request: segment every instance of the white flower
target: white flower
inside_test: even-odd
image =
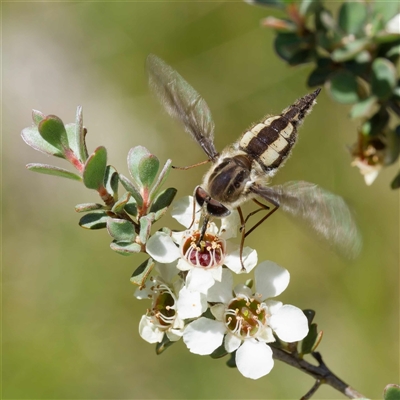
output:
[[[363,175],[365,183],[369,186],[374,182],[382,168],[382,164],[376,164],[370,165],[366,159],[362,160],[362,159],[357,157],[352,161],[351,166],[354,166],[359,168],[361,174]]]
[[[136,290],[135,295],[138,299],[142,299],[147,298],[152,300],[152,305],[145,315],[143,315],[139,324],[139,333],[142,338],[150,343],[154,343],[161,342],[165,333],[170,341],[178,341],[182,336],[186,319],[199,317],[207,308],[206,296],[198,292],[189,291],[184,285],[183,279],[178,276],[178,271],[174,263],[172,264],[156,264],[155,270],[161,275],[149,279],[145,286]]]
[[[177,268],[182,271],[187,271],[186,284],[188,289],[206,294],[208,289],[216,282],[221,281],[222,271],[222,266],[225,265],[236,273],[250,272],[257,263],[257,252],[247,247],[243,249],[242,255],[243,267],[240,258],[240,246],[226,240],[235,236],[240,223],[237,211],[233,211],[228,217],[222,219],[220,229],[213,223],[209,223],[204,237],[200,240],[199,220],[193,220],[193,213],[197,214],[200,210],[192,197],[188,196],[174,203],[171,214],[177,220],[188,229],[182,232],[174,232],[171,237],[165,233],[158,232],[149,239],[146,248],[147,252],[152,258],[161,263],[168,263],[178,259]]]
[[[396,15],[393,18],[387,22],[385,29],[388,33],[400,34],[400,13]]]
[[[266,299],[277,296],[285,290],[290,280],[289,272],[285,269],[270,261],[264,261],[255,270],[256,293],[252,294],[251,289],[244,285],[237,285],[234,289],[234,296],[232,299],[232,288],[233,280],[232,275],[228,270],[224,270],[221,282],[216,282],[208,291],[207,300],[216,304],[210,308],[216,319],[212,320],[202,317],[186,326],[182,339],[192,353],[204,355],[209,354],[223,344],[226,351],[230,353],[236,351],[236,364],[239,371],[246,377],[257,379],[269,373],[273,366],[272,349],[266,344],[275,341],[273,332],[282,340],[286,342],[295,342],[303,339],[308,334],[308,322],[303,312],[297,307],[290,305],[284,305],[280,302]]]

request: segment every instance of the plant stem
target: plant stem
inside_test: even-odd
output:
[[[319,365],[317,366],[310,363],[303,359],[296,353],[290,353],[278,348],[272,347],[274,358],[294,367],[306,373],[316,379],[316,382],[310,390],[302,399],[309,399],[323,383],[328,385],[339,391],[349,398],[353,399],[368,398],[361,394],[347,384],[330,371],[330,370],[323,361],[320,353],[316,352],[312,353],[312,356],[318,361]]]

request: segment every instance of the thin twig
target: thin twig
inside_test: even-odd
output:
[[[366,398],[366,396],[362,395],[339,378],[333,373],[330,370],[323,361],[320,353],[316,352],[312,353],[313,357],[318,361],[319,365],[317,366],[306,361],[297,354],[289,353],[281,349],[272,347],[273,353],[273,357],[278,360],[282,361],[306,373],[321,382],[313,386],[313,387],[303,398],[307,399],[311,397],[322,384],[327,384],[342,393],[349,398],[354,399]]]

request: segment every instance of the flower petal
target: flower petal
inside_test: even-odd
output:
[[[224,264],[235,273],[249,273],[257,264],[258,258],[256,250],[252,249],[248,247],[243,248],[243,253],[242,255],[243,267],[240,258],[240,246],[231,242],[227,242],[227,253],[225,257]]]
[[[139,333],[142,338],[149,343],[157,343],[162,341],[164,333],[163,332],[159,330],[159,328],[155,326],[150,317],[143,315],[140,321],[139,326]]]
[[[168,264],[176,260],[180,257],[180,253],[179,249],[175,244],[170,236],[165,233],[161,232],[157,232],[151,236],[147,243],[146,247],[146,251],[154,260],[164,264]]]
[[[207,302],[206,297],[203,293],[189,291],[185,286],[180,290],[178,299],[176,304],[179,317],[183,319],[194,318],[199,317],[202,313],[206,311],[207,307]]]
[[[199,268],[192,268],[188,273],[186,280],[186,284],[187,288],[191,291],[207,294],[208,289],[214,284],[214,280],[210,272],[207,270]]]
[[[178,275],[179,271],[176,266],[176,261],[173,262],[168,264],[162,264],[157,262],[155,267],[164,281],[168,283],[172,282],[174,278]]]
[[[195,354],[205,355],[210,354],[222,344],[225,331],[224,323],[202,317],[186,326],[183,336],[183,340],[190,351]]]
[[[219,281],[215,281],[214,285],[209,288],[207,294],[207,299],[209,302],[220,303],[228,304],[232,298],[232,294],[233,278],[232,274],[229,270],[224,268],[222,271],[222,279]]]
[[[193,198],[192,196],[186,196],[174,202],[171,208],[171,216],[175,219],[181,224],[187,228],[192,225],[193,219],[193,213],[194,209]],[[198,211],[199,207],[196,202],[196,211]]]
[[[288,342],[293,342],[301,340],[307,335],[308,331],[308,322],[306,317],[302,311],[298,308],[294,306],[290,305],[283,305],[278,311],[269,318],[269,324],[274,331],[281,340]]]
[[[288,271],[275,263],[271,261],[265,261],[260,263],[255,271],[255,275],[256,289],[257,293],[262,294],[262,298],[265,299],[270,297],[274,297],[280,294],[285,290],[289,283],[290,279],[290,275]]]
[[[272,356],[272,351],[270,347],[264,343],[251,339],[245,341],[239,348],[236,353],[236,364],[239,371],[244,376],[253,379],[257,379],[268,374],[273,367],[274,363]]]
[[[224,321],[225,311],[226,311],[226,307],[225,305],[221,303],[218,303],[210,307],[210,310],[215,319],[222,322]]]
[[[225,349],[228,353],[231,353],[238,349],[240,345],[242,342],[242,340],[236,336],[231,334],[228,332],[225,337],[224,343]]]
[[[238,229],[240,225],[240,220],[238,211],[234,210],[231,214],[226,217],[221,219],[221,223],[220,232],[219,236],[226,240],[230,238],[233,238],[237,236]]]

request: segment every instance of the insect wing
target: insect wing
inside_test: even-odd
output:
[[[183,122],[185,129],[200,145],[208,156],[211,161],[214,161],[218,155],[213,143],[214,133],[214,124],[211,113],[206,102],[194,88],[185,81],[179,73],[173,69],[157,56],[152,54],[147,57],[146,66],[149,79],[149,85],[161,103],[169,114],[173,117]]]
[[[341,197],[331,193],[321,188],[315,184],[303,181],[293,181],[271,187],[263,187],[256,185],[252,188],[253,192],[275,205],[279,205],[281,209],[290,214],[301,219],[310,227],[326,240],[341,254],[349,258],[354,258],[360,253],[362,241],[357,226],[350,210],[345,202]]]

